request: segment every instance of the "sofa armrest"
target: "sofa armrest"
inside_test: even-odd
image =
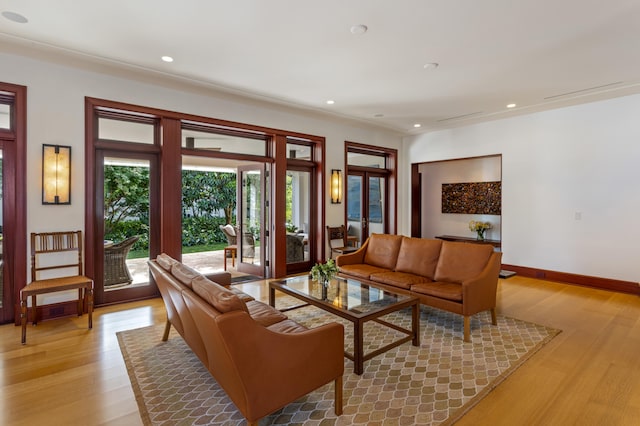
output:
[[[359,249],[352,253],[342,254],[337,256],[335,262],[337,267],[343,266],[345,265],[360,264],[364,263],[364,259],[368,244],[369,240],[367,239],[363,245]]]
[[[462,283],[463,305],[463,315],[468,316],[489,309],[495,308],[496,302],[497,285],[501,266],[501,252],[495,252],[490,256],[489,260],[480,274],[472,279],[467,280]]]
[[[212,272],[214,273],[204,274],[205,277],[212,281],[224,286],[230,286],[231,284],[231,274],[228,272]]]
[[[247,419],[259,419],[276,409],[301,397],[325,384],[335,380],[344,374],[344,327],[338,323],[327,324],[300,332],[286,333],[272,331],[258,324],[245,312],[237,311],[217,317],[216,322],[229,357],[234,365],[245,392]]]

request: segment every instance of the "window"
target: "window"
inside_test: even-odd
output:
[[[212,126],[183,121],[182,140],[182,148],[221,153],[229,153],[262,156],[266,156],[266,143],[267,137],[263,134],[217,126]]]
[[[11,127],[11,106],[8,104],[2,103],[2,99],[0,96],[0,129],[5,129],[9,130]]]

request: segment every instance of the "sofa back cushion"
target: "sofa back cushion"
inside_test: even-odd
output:
[[[403,236],[399,235],[383,234],[372,234],[369,238],[364,259],[364,263],[382,268],[393,270],[396,264],[396,261],[402,240]]]
[[[433,280],[438,262],[442,244],[442,240],[417,238],[403,237],[398,256],[395,268],[396,272],[402,272],[416,274]]]
[[[192,280],[192,285],[193,291],[217,310],[222,313],[238,310],[242,310],[248,313],[248,310],[245,303],[235,294],[230,290],[200,275]]]
[[[171,268],[171,274],[179,281],[183,284],[190,288],[192,287],[192,280],[197,277],[201,276],[201,274],[189,267],[177,261]]]
[[[443,241],[434,279],[438,281],[461,283],[478,275],[485,267],[493,251],[493,246],[488,244],[482,244],[455,242]]]
[[[161,254],[156,257],[156,262],[165,270],[170,272],[173,265],[179,262],[168,255],[164,253]]]

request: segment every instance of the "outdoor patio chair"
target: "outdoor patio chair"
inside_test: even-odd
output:
[[[252,263],[255,256],[255,239],[252,232],[242,232],[242,253],[241,255],[243,259],[250,258]]]
[[[123,284],[131,284],[133,280],[126,263],[127,256],[133,244],[138,241],[139,236],[134,236],[126,239],[121,242],[105,248],[104,251],[104,286],[107,287]]]
[[[238,244],[237,243],[237,228],[229,224],[225,225],[219,225],[220,230],[222,231],[226,238],[229,246]]]
[[[287,239],[286,248],[287,246],[286,259],[287,263],[301,262],[304,261],[304,243],[303,238],[304,237],[292,234],[287,234]]]

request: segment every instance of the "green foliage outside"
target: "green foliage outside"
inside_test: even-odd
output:
[[[194,171],[186,170],[182,172],[182,241],[184,253],[215,250],[220,250],[228,244],[226,238],[218,226],[235,222],[236,194],[236,175],[231,173]],[[104,170],[104,239],[118,242],[137,234],[140,238],[130,251],[129,258],[148,257],[149,244],[149,169],[144,167],[105,165]],[[216,215],[224,211],[224,217]]]
[[[293,197],[293,176],[287,172],[286,180],[285,193],[285,219],[288,226],[292,225],[293,211],[292,213]]]
[[[149,244],[149,169],[145,167],[140,167],[105,165],[104,170],[104,238],[117,243],[131,236],[137,235],[141,238],[132,246],[132,250],[148,250]]]
[[[236,176],[234,173],[214,172],[207,172],[188,170],[183,170],[182,175],[182,212],[183,218],[190,216],[196,218],[212,216],[221,210],[224,211],[225,218],[226,223],[233,223],[233,215],[236,205]]]

